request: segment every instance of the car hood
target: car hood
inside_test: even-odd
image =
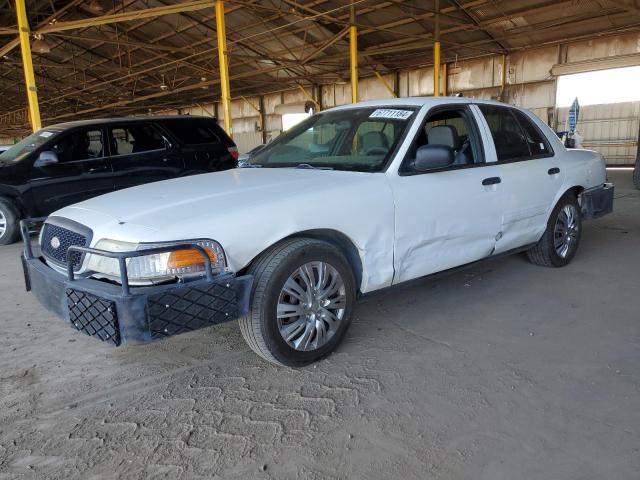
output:
[[[52,215],[68,218],[88,226],[94,230],[109,231],[109,236],[124,240],[141,241],[156,241],[174,238],[197,238],[196,231],[206,237],[202,227],[211,224],[230,226],[239,222],[249,222],[265,208],[274,209],[271,214],[287,215],[295,210],[300,211],[302,206],[309,208],[318,208],[329,195],[340,195],[356,184],[371,182],[375,176],[380,182],[381,174],[310,169],[280,168],[241,168],[226,171],[185,177],[143,185],[100,196],[59,210]]]
[[[393,245],[394,203],[386,174],[309,169],[281,168],[244,168],[180,178],[127,189],[98,197],[58,211],[54,215],[68,218],[91,228],[93,232],[92,245],[105,238],[138,244],[200,239],[212,239],[219,242],[224,249],[229,269],[237,272],[247,266],[257,255],[286,237],[304,232],[321,235],[336,235],[357,252],[362,264],[363,291],[373,287],[388,286],[393,275]]]

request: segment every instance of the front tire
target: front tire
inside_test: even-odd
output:
[[[18,239],[20,214],[16,207],[9,201],[4,199],[0,199],[0,245],[6,245],[14,243]]]
[[[571,194],[566,194],[557,203],[550,216],[545,232],[537,244],[527,252],[528,259],[535,264],[547,267],[561,267],[567,265],[572,259],[577,251],[581,237],[582,225],[582,219],[580,206],[576,197]]]
[[[295,238],[281,242],[263,254],[253,262],[247,273],[255,276],[249,313],[239,320],[242,335],[253,350],[267,361],[279,365],[298,367],[314,362],[332,352],[343,338],[350,323],[355,303],[355,281],[350,265],[340,250],[328,242],[304,238]]]

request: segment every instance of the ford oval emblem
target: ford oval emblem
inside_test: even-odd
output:
[[[55,236],[51,239],[50,244],[52,248],[57,250],[60,246],[61,244],[59,238],[56,236]]]

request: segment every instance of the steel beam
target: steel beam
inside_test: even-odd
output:
[[[442,85],[442,92],[443,96],[447,96],[448,94],[448,80],[447,63],[443,63],[441,67]]]
[[[350,13],[350,18],[351,24],[349,28],[350,46],[350,64],[351,86],[351,93],[352,103],[357,103],[358,99],[358,66],[357,27],[355,24],[355,8],[352,3]]]
[[[79,4],[83,0],[73,0],[63,7],[58,10],[55,14],[48,17],[42,22],[37,26],[45,25],[72,8]],[[3,57],[9,53],[20,45],[20,40],[18,36],[1,47],[0,48],[0,57]]]
[[[314,113],[316,113],[320,111],[320,106],[316,99],[300,84],[298,84],[298,87],[302,92],[314,105],[315,110]]]
[[[395,98],[397,97],[396,93],[394,90],[382,75],[376,70],[373,71],[376,76],[381,82],[388,92]]]
[[[41,123],[36,84],[31,51],[30,40],[30,29],[25,6],[25,0],[16,0],[16,11],[23,65],[25,80],[25,87],[27,94],[30,120],[32,128],[34,132],[41,128]]]
[[[437,12],[435,15],[435,28],[433,49],[434,87],[434,96],[440,96],[440,71],[441,55],[440,32],[440,4],[439,0],[435,0],[435,11]]]
[[[220,73],[221,95],[221,102],[223,110],[224,120],[224,130],[232,137],[232,124],[231,101],[229,76],[228,67],[228,56],[226,38],[224,10],[224,4],[223,0],[215,0],[216,33]]]
[[[191,11],[201,10],[212,7],[211,0],[198,0],[169,5],[107,15],[78,20],[64,21],[56,22],[39,28],[36,33],[41,34],[93,27],[101,25],[139,20],[141,19]]]

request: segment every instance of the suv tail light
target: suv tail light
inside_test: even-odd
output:
[[[239,153],[237,147],[233,146],[232,147],[228,147],[228,151],[232,158],[237,161],[239,157]]]

